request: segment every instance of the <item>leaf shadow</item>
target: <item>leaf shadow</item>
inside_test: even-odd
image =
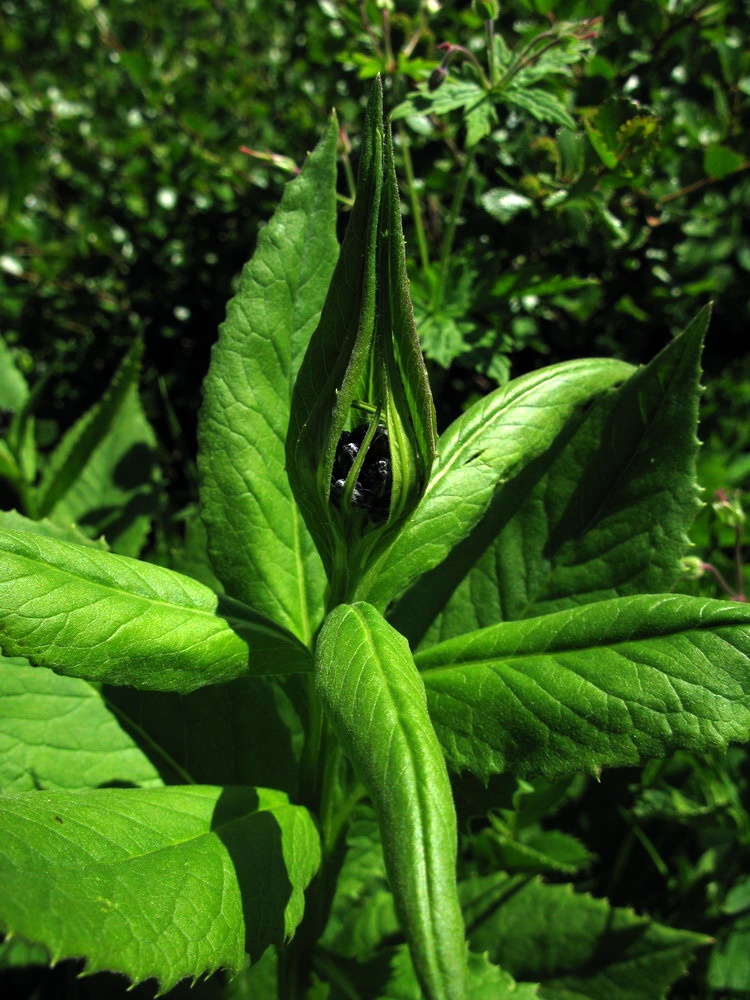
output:
[[[288,875],[283,849],[282,830],[272,811],[261,808],[257,792],[252,787],[226,786],[216,802],[210,828],[223,843],[233,864],[240,893],[245,933],[245,949],[253,962],[257,962],[270,944],[281,945],[285,938],[285,910],[292,896],[293,887]]]

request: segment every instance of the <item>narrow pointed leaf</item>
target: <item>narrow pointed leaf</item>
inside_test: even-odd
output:
[[[359,593],[370,602],[382,607],[427,571],[440,564],[481,519],[498,488],[550,447],[572,416],[595,393],[628,376],[632,367],[616,361],[590,359],[563,363],[518,378],[477,402],[451,425],[438,441],[438,456],[421,502],[392,547],[377,561],[364,580]]]
[[[371,605],[341,605],[327,618],[316,645],[316,684],[331,724],[373,801],[380,826],[385,863],[398,914],[408,942],[418,979],[428,1000],[464,1000],[466,996],[466,957],[463,928],[456,895],[455,872],[457,841],[455,811],[445,763],[428,716],[423,684],[414,666],[406,641],[390,627]]]
[[[92,456],[109,432],[118,418],[126,396],[137,382],[142,352],[142,341],[136,341],[121,363],[100,401],[91,408],[64,436],[48,461],[38,492],[37,504],[39,516],[47,516],[61,500],[85,469]]]
[[[612,597],[669,591],[680,571],[680,559],[689,548],[687,533],[699,505],[695,480],[700,352],[709,312],[705,309],[682,335],[617,389],[596,399],[577,423],[571,423],[557,445],[550,449],[535,476],[521,476],[506,485],[464,546],[454,551],[436,572],[425,577],[392,619],[413,640],[424,635],[425,610],[451,595],[424,642],[432,643],[501,621],[529,617]]]
[[[108,970],[125,974],[135,983],[153,977],[165,992],[185,977],[197,978],[223,967],[234,973],[242,967],[246,949],[255,960],[269,944],[281,945],[291,937],[303,914],[303,892],[319,865],[319,840],[315,825],[305,809],[289,804],[283,793],[262,789],[191,786],[182,788],[104,789],[82,792],[34,792],[9,794],[0,798],[0,820],[4,833],[0,851],[0,924],[5,932],[45,946],[53,961],[69,957],[85,957],[87,973]]]
[[[394,535],[420,498],[429,474],[435,450],[435,416],[426,371],[416,331],[407,279],[399,200],[390,130],[384,125],[382,86],[378,78],[373,85],[366,112],[355,203],[319,325],[312,336],[296,382],[286,447],[289,481],[319,550],[337,598],[349,596],[363,570]],[[354,446],[354,456],[339,451],[346,444]],[[360,434],[356,442],[344,441],[344,434]],[[376,447],[375,435],[384,452]]]
[[[110,548],[120,554],[137,557],[144,546],[158,505],[157,489],[159,474],[156,458],[156,437],[146,418],[140,401],[135,371],[131,383],[119,400],[119,404],[108,429],[101,436],[85,463],[60,497],[48,510],[49,518],[61,525],[75,524],[93,538],[104,536]]]
[[[77,678],[60,676],[47,669],[33,667],[23,659],[0,659],[0,791],[18,791],[92,788],[112,782],[133,784],[145,787],[161,785],[158,772],[146,755],[124,731],[96,688]]]
[[[283,673],[309,669],[309,654],[295,638],[246,609],[193,580],[165,568],[35,534],[0,530],[0,644],[5,655],[27,657],[32,663],[83,679],[160,690],[188,691],[250,673]]]
[[[510,769],[513,773],[554,775],[606,766],[636,765],[643,759],[664,756],[680,748],[703,752],[750,738],[750,608],[740,604],[674,595],[645,595],[602,602],[533,619],[505,623],[449,640],[416,655],[427,691],[430,714],[450,764],[457,770],[467,769],[482,777]]]
[[[215,571],[229,593],[308,642],[322,615],[321,601],[324,584],[321,563],[292,497],[287,480],[284,448],[294,378],[321,310],[338,251],[335,233],[336,122],[332,119],[323,139],[308,159],[300,176],[288,185],[276,213],[259,237],[257,250],[243,272],[237,294],[230,303],[204,386],[204,401],[199,420],[199,466],[202,515],[208,530],[209,550]]]

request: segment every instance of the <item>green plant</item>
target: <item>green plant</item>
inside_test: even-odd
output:
[[[47,960],[84,956],[88,972],[108,969],[170,989],[181,979],[229,969],[251,996],[413,999],[557,996],[645,998],[663,994],[705,939],[540,879],[542,872],[568,877],[588,866],[591,855],[573,837],[540,828],[540,819],[579,794],[568,776],[748,739],[750,611],[740,604],[671,593],[698,504],[695,473],[698,367],[707,309],[650,364],[640,369],[606,358],[566,362],[522,376],[475,403],[435,441],[433,411],[411,315],[390,139],[377,83],[370,98],[355,206],[340,257],[335,239],[335,121],[286,193],[243,275],[211,360],[200,421],[199,477],[209,562],[195,542],[193,576],[109,552],[51,523],[2,514],[0,578],[2,681],[11,748],[0,805],[0,917],[9,950],[17,940],[38,944]]]

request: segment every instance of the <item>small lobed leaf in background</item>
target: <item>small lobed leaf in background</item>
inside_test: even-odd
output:
[[[553,775],[608,766],[632,765],[682,748],[705,751],[750,738],[750,609],[741,604],[675,595],[642,595],[601,602],[524,621],[503,623],[452,639],[417,654],[415,660],[424,677],[431,717],[450,765],[456,770],[468,769],[481,778],[509,769],[517,774]]]
[[[199,419],[199,470],[202,517],[208,532],[208,547],[215,572],[227,591],[308,643],[322,614],[323,573],[321,563],[291,494],[286,474],[285,443],[294,381],[310,336],[316,326],[337,257],[335,196],[337,127],[333,118],[323,139],[308,158],[299,177],[286,186],[284,196],[269,224],[261,231],[256,252],[243,272],[235,299],[230,302],[204,385],[204,400]]]
[[[136,785],[146,787],[161,785],[161,779],[153,764],[121,727],[116,717],[109,711],[100,692],[84,681],[71,677],[60,676],[44,668],[33,667],[23,659],[0,658],[0,791],[27,791],[37,788],[51,790],[90,788],[112,783]]]
[[[303,914],[303,893],[320,863],[317,828],[304,808],[290,805],[283,793],[264,789],[193,786],[181,788],[109,789],[75,792],[39,792],[8,794],[0,799],[4,835],[0,851],[0,924],[5,932],[44,945],[53,961],[85,954],[87,974],[106,969],[124,974],[136,983],[153,977],[164,992],[185,977],[194,978],[224,968],[236,973],[242,967],[246,949],[255,961],[271,943],[280,945],[291,937]]]
[[[468,955],[468,987],[471,1000],[536,1000],[541,996],[535,983],[516,983],[510,973],[491,963],[486,954],[478,954],[471,952]],[[422,1000],[423,995],[414,974],[407,949],[402,947],[395,949],[391,961],[391,975],[386,987],[377,993],[377,1000]]]
[[[486,950],[490,959],[518,979],[539,982],[539,995],[550,1000],[636,1000],[664,998],[671,983],[683,974],[696,949],[711,942],[706,936],[664,926],[629,910],[610,907],[606,901],[574,893],[571,885],[548,885],[537,879],[527,880],[501,873],[468,879],[459,885],[471,947],[477,950]]]
[[[311,669],[309,653],[295,638],[241,605],[215,593],[195,580],[158,566],[32,533],[0,530],[0,550],[3,554],[0,572],[0,645],[6,655],[27,657],[34,664],[88,680],[131,685],[153,690],[173,690],[185,693],[208,684],[223,682],[245,674],[282,673]]]

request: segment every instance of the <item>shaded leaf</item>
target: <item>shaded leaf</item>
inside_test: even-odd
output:
[[[33,667],[24,660],[0,659],[0,791],[24,791],[36,788],[51,789],[91,788],[110,783],[124,783],[145,786],[161,785],[159,776],[153,765],[121,727],[104,702],[100,692],[83,680],[60,676],[47,669]]]

